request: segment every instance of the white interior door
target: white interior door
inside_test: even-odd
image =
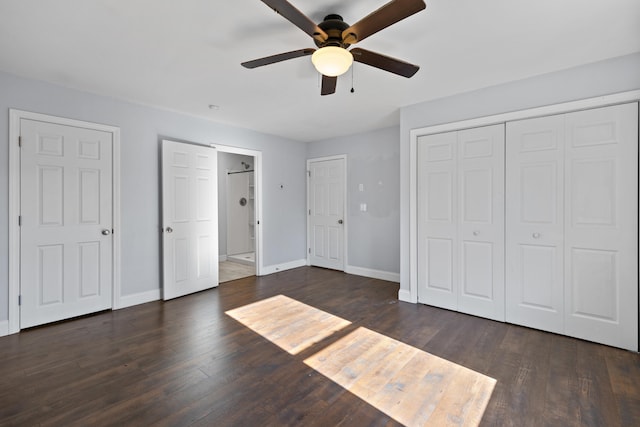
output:
[[[458,216],[457,131],[439,134],[420,136],[418,142],[418,302],[457,311],[458,279],[459,270],[457,265],[458,239]]]
[[[495,125],[480,128],[423,136],[418,139],[418,300],[423,303],[498,320],[504,320],[504,125]]]
[[[459,217],[458,221],[459,249],[458,277],[459,282],[458,301],[458,311],[501,321],[505,320],[504,297],[504,179],[505,172],[504,159],[505,145],[504,124],[459,131],[457,136],[458,144],[458,195]]]
[[[310,265],[339,270],[344,270],[344,223],[345,213],[344,209],[345,183],[345,159],[340,159],[309,161],[308,193],[309,219],[308,225],[309,245],[309,259]]]
[[[24,119],[20,120],[21,148],[20,202],[21,216],[20,239],[20,290],[21,294],[20,327],[24,328],[112,308],[112,214],[112,188],[113,136],[109,132]]]
[[[211,147],[187,144],[164,140],[162,144],[162,210],[163,232],[163,296],[165,300],[218,286],[218,232],[217,189],[217,152]]]
[[[567,184],[565,196],[565,292],[564,296],[565,334],[631,350],[638,351],[638,107],[635,103],[566,114],[566,159],[565,180]]]
[[[564,120],[562,116],[552,116],[507,123],[506,237],[506,319],[509,322],[563,334],[563,295],[564,253],[563,249],[564,229]]]

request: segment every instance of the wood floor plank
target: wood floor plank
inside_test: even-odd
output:
[[[304,267],[267,276],[242,278],[211,290],[165,302],[160,301],[35,328],[0,339],[0,426],[142,426],[237,426],[241,425],[314,426],[392,426],[442,423],[490,426],[640,426],[640,358],[639,354],[427,306],[398,302],[398,284],[318,268]],[[295,344],[309,347],[292,355],[270,340],[224,313],[280,295],[290,299],[290,313],[281,316],[286,325],[278,324],[278,308],[268,314],[246,313]],[[328,336],[307,341],[304,322],[296,324],[300,303],[312,308],[308,324],[319,324],[336,317],[352,323]],[[484,413],[470,399],[487,392],[471,375],[452,382],[444,377],[467,370],[497,380]],[[332,346],[335,351],[325,375],[305,364],[305,360],[322,357],[324,350]],[[402,344],[350,335],[361,328]],[[351,392],[330,378],[339,374]],[[411,397],[400,404],[394,389]],[[481,415],[470,417],[470,409]]]

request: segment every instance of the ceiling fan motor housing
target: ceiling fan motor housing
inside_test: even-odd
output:
[[[350,43],[345,43],[342,37],[342,32],[351,26],[346,23],[340,15],[334,14],[330,14],[325,17],[323,22],[319,23],[318,26],[329,36],[323,43],[314,38],[315,44],[320,48],[328,46],[335,46],[345,48],[349,47]]]

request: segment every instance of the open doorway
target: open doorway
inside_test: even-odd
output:
[[[246,150],[228,147],[216,146],[218,150],[218,191],[219,221],[219,252],[220,256],[219,271],[219,282],[222,283],[259,274],[260,247],[259,242],[259,213],[260,209],[258,191],[259,187],[259,153]]]

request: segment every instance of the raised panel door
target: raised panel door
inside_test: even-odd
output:
[[[20,327],[25,328],[103,310],[112,307],[112,267],[113,245],[111,233],[112,225],[112,164],[113,136],[109,132],[26,119],[22,119],[20,124],[21,144],[21,181],[20,276]]]
[[[217,188],[217,152],[209,147],[164,140],[162,144],[162,164],[163,280],[163,299],[170,299],[218,286],[218,231]]]
[[[566,148],[566,189],[565,236],[565,333],[572,336],[638,351],[638,120],[638,107],[636,103],[566,114],[567,143]]]
[[[458,176],[459,236],[458,247],[459,261],[458,266],[459,272],[458,311],[498,320],[504,321],[504,143],[504,125],[495,125],[480,128],[458,131],[458,157],[457,164]]]
[[[345,165],[345,159],[315,160],[309,163],[308,199],[309,203],[309,261],[311,265],[339,270],[344,270],[344,224],[345,214],[344,199],[345,177],[344,173]]]
[[[553,116],[507,123],[506,162],[506,277],[506,320],[509,322],[560,333],[564,330],[563,321],[563,280],[564,164],[564,120],[562,116]]]
[[[449,309],[457,310],[458,278],[458,242],[457,179],[457,137],[456,132],[422,136],[418,140],[418,247],[418,302]]]

